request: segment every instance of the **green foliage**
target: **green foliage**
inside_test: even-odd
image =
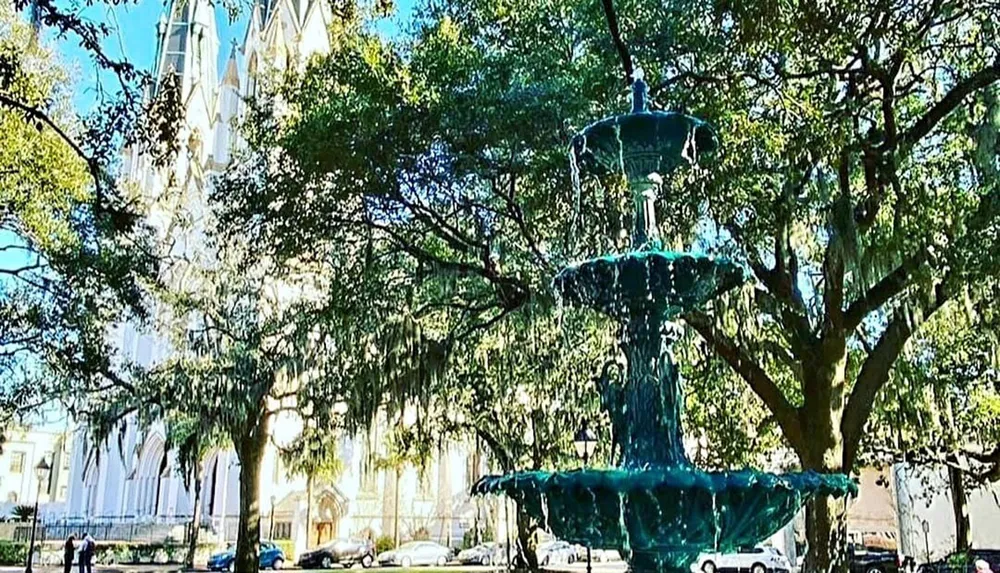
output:
[[[460,549],[464,550],[473,547],[477,544],[476,541],[475,530],[469,529],[465,531],[462,539]],[[482,543],[495,541],[495,534],[490,524],[487,523],[480,536],[479,542]]]
[[[225,436],[213,420],[194,416],[182,409],[175,409],[168,414],[165,421],[166,429],[166,447],[176,453],[180,473],[187,484],[191,488],[193,480],[199,479],[198,468],[210,452],[222,447],[228,443]]]
[[[430,534],[429,530],[425,527],[421,527],[412,532],[411,536],[411,540],[416,541],[425,541],[430,540]]]
[[[35,511],[32,505],[21,504],[16,506],[12,509],[11,514],[16,520],[24,522],[26,521],[30,521]]]
[[[174,564],[179,563],[184,554],[185,546],[169,541],[165,543],[99,543],[94,556],[94,562],[101,565],[136,564]]]
[[[576,258],[625,248],[631,201],[619,180],[587,180],[575,196],[565,158],[570,135],[589,122],[624,108],[626,93],[598,3],[450,0],[424,4],[409,33],[386,40],[356,18],[333,26],[331,48],[251,107],[247,128],[249,155],[215,189],[225,236],[245,238],[278,259],[320,261],[334,277],[360,277],[354,290],[338,279],[329,292],[341,320],[341,390],[367,388],[380,392],[403,389],[420,410],[416,425],[395,438],[407,455],[448,434],[477,435],[502,470],[573,465],[568,439],[581,417],[598,417],[590,379],[610,357],[611,328],[599,319],[558,312],[548,284],[559,267]],[[851,470],[859,459],[865,428],[911,339],[922,334],[936,314],[968,300],[993,307],[998,299],[992,279],[1000,272],[999,203],[996,160],[1000,109],[990,88],[1000,77],[996,4],[984,1],[836,2],[813,5],[772,2],[625,2],[616,2],[626,49],[646,70],[656,105],[698,114],[716,125],[724,151],[712,165],[682,173],[661,189],[661,232],[674,244],[731,256],[750,267],[756,283],[683,317],[704,342],[683,341],[691,383],[688,428],[715,449],[700,460],[713,467],[758,462],[780,437],[798,454],[800,466],[827,471]],[[827,570],[831,523],[811,523],[809,570]],[[949,320],[941,327],[958,334],[973,327]],[[359,406],[377,411],[380,401],[367,394]]]
[[[1000,456],[996,447],[1000,440],[1000,355],[997,351],[996,338],[1000,332],[997,313],[992,306],[980,303],[970,307],[952,307],[935,316],[908,349],[880,401],[866,433],[866,441],[873,460],[941,464],[960,468],[971,487],[1000,479]]]
[[[295,549],[295,542],[290,540],[277,540],[273,541],[283,552],[286,558],[286,564],[294,563],[296,558]]]
[[[118,380],[122,374],[106,336],[109,325],[130,315],[144,317],[144,283],[155,278],[158,263],[148,246],[150,235],[136,213],[136,206],[125,190],[109,184],[105,171],[108,149],[101,148],[100,137],[120,137],[120,126],[111,126],[96,137],[71,114],[65,72],[9,3],[0,8],[0,240],[0,350],[0,374],[7,382],[0,393],[0,421],[31,412],[47,401],[74,393],[67,386],[95,381]],[[38,10],[47,13],[55,8],[44,1]]]
[[[375,547],[376,553],[380,554],[384,552],[393,550],[395,547],[395,542],[392,536],[384,535],[380,535],[376,540]]]
[[[314,480],[327,481],[334,481],[343,471],[343,462],[340,457],[341,435],[337,432],[327,427],[318,427],[313,420],[307,418],[305,426],[299,436],[290,446],[281,449],[280,454],[289,475],[302,475]]]
[[[11,566],[20,566],[26,562],[28,548],[26,543],[17,543],[5,540],[0,540],[0,565]]]

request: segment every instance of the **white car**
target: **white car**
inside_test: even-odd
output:
[[[791,569],[789,561],[778,549],[771,547],[755,547],[753,548],[743,548],[733,553],[723,553],[702,554],[696,562],[691,567],[693,573],[789,573]]]

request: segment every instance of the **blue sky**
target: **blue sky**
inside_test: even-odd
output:
[[[79,14],[90,20],[109,24],[116,32],[105,40],[104,48],[110,57],[119,58],[123,55],[138,68],[151,71],[155,57],[157,24],[165,5],[163,0],[139,0],[112,6],[102,2],[82,9]],[[76,38],[70,37],[57,42],[58,49],[64,61],[71,68],[73,101],[79,113],[84,114],[93,110],[99,92],[97,88],[99,78],[108,91],[114,87],[112,79],[106,75],[100,77],[88,54],[78,44]],[[221,2],[216,2],[216,21],[219,29],[220,49],[217,68],[220,74],[224,71],[232,40],[242,41],[246,32],[249,8],[244,8],[235,21],[231,21]],[[414,0],[397,0],[395,17],[378,24],[378,30],[390,35],[398,33],[412,13]],[[239,3],[248,6],[252,0],[246,0]]]
[[[103,47],[110,57],[119,59],[123,56],[140,69],[151,71],[155,57],[157,24],[164,7],[164,0],[140,0],[113,6],[99,3],[84,9],[81,14],[92,21],[107,23],[116,32],[104,40]],[[98,78],[102,81],[105,88],[109,90],[115,87],[113,81],[105,74],[100,77],[95,66],[88,53],[80,47],[75,37],[68,37],[57,44],[63,60],[71,68],[73,100],[78,111],[83,114],[93,110],[98,94]],[[220,1],[216,8],[216,18],[220,36],[219,71],[224,70],[232,39],[242,40],[246,30],[247,15],[241,13],[237,21],[231,22]]]

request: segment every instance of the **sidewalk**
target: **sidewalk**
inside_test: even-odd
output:
[[[178,573],[184,569],[179,565],[110,565],[106,567],[102,566],[94,566],[94,573]],[[30,569],[35,573],[63,573],[62,565],[48,566],[36,565]],[[24,573],[24,566],[16,567],[12,565],[0,567],[0,573]],[[80,568],[75,566],[70,570],[74,573],[79,573]]]

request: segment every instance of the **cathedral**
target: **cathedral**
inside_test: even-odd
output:
[[[157,56],[154,72],[158,80],[173,72],[179,80],[182,97],[181,149],[169,167],[158,167],[136,150],[126,150],[122,175],[149,204],[148,220],[172,254],[189,261],[207,261],[204,219],[211,178],[222,173],[240,144],[236,129],[243,100],[254,92],[258,74],[281,70],[329,48],[328,27],[332,18],[328,3],[311,0],[267,0],[255,3],[242,46],[234,45],[220,77],[217,69],[220,47],[214,4],[206,0],[170,0],[156,28]],[[455,547],[466,531],[480,521],[477,501],[469,498],[469,487],[484,469],[482,460],[468,444],[443,445],[426,467],[383,471],[371,465],[369,447],[379,447],[378,426],[369,436],[345,438],[340,448],[343,472],[331,483],[316,482],[308,510],[305,475],[288,475],[272,439],[265,454],[261,474],[261,536],[293,547],[296,554],[331,539],[353,536],[369,537],[427,538]],[[134,422],[124,426],[121,443],[90,444],[82,429],[74,439],[65,512],[66,521],[104,526],[109,539],[117,539],[115,529],[141,527],[148,534],[143,541],[179,540],[195,515],[193,487],[189,488],[179,474],[174,453],[166,448],[163,427],[141,433]],[[234,451],[221,450],[212,453],[203,461],[200,505],[202,540],[220,545],[235,541],[239,509],[239,467]],[[125,357],[143,366],[164,358],[168,346],[159,335],[125,323],[112,333]],[[275,421],[272,433],[296,433],[292,424]],[[175,286],[183,286],[183,272],[167,278]]]

